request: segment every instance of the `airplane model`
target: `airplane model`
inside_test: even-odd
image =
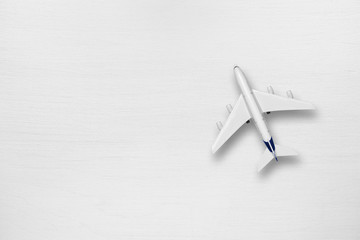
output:
[[[241,69],[235,65],[234,70],[235,76],[242,92],[242,93],[233,109],[230,104],[226,106],[228,111],[230,114],[226,122],[223,127],[222,122],[217,122],[217,126],[220,132],[212,147],[213,154],[240,128],[240,127],[251,120],[253,121],[262,138],[266,148],[257,167],[258,171],[261,171],[273,158],[278,162],[278,157],[287,156],[293,156],[298,154],[296,152],[286,147],[275,144],[266,124],[264,117],[264,113],[268,113],[276,111],[299,110],[311,110],[316,108],[310,103],[293,99],[293,95],[291,91],[287,91],[288,98],[276,95],[274,95],[274,92],[271,86],[268,87],[268,93],[266,93],[251,89],[248,84],[245,76]]]

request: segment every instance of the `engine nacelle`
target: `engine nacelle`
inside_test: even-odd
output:
[[[294,98],[293,95],[292,91],[290,90],[289,89],[286,93],[289,99],[290,98]]]
[[[233,108],[231,104],[228,104],[227,106],[226,104],[226,108],[229,113],[231,113],[233,109]]]
[[[267,89],[268,93],[270,94],[274,94],[274,90],[273,90],[272,86],[268,86]]]
[[[219,131],[222,129],[223,125],[221,121],[218,121],[216,124]]]

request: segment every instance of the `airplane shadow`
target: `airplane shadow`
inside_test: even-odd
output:
[[[263,169],[258,174],[260,178],[264,179],[268,178],[271,174],[271,172],[284,168],[291,168],[295,166],[301,165],[301,161],[299,156],[286,156],[288,157],[283,157],[279,158],[279,161],[277,162],[274,160],[273,160]]]
[[[295,120],[300,121],[304,119],[310,119],[315,117],[318,116],[319,112],[318,108],[314,110],[292,111],[287,111],[271,112],[270,114],[266,114],[266,118],[267,122],[281,120],[281,121],[285,121],[285,120],[290,122]]]

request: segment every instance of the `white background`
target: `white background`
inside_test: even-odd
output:
[[[359,173],[360,32],[360,3],[356,1],[160,1],[3,0],[0,6],[0,239],[12,240],[31,239],[157,239],[359,239],[360,205]],[[276,143],[297,149],[301,156],[271,164],[261,175],[256,172],[256,163],[265,148],[253,124],[245,125],[215,157],[211,153],[211,146],[218,133],[214,122],[227,119],[226,104],[234,103],[240,92],[232,72],[235,63],[243,69],[253,88],[264,91],[270,83],[279,95],[291,88],[296,98],[312,102],[317,108],[316,112],[274,113],[268,116],[268,124]]]

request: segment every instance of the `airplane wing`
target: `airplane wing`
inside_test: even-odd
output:
[[[253,90],[253,94],[254,94],[259,104],[262,111],[265,112],[283,111],[292,110],[308,110],[315,109],[313,105],[310,103],[294,99],[289,97],[285,97],[258,91],[257,90]]]
[[[241,94],[236,104],[231,112],[229,116],[212,147],[212,150],[214,154],[242,125],[248,121],[251,117],[250,113],[248,111],[246,104],[242,95]]]

